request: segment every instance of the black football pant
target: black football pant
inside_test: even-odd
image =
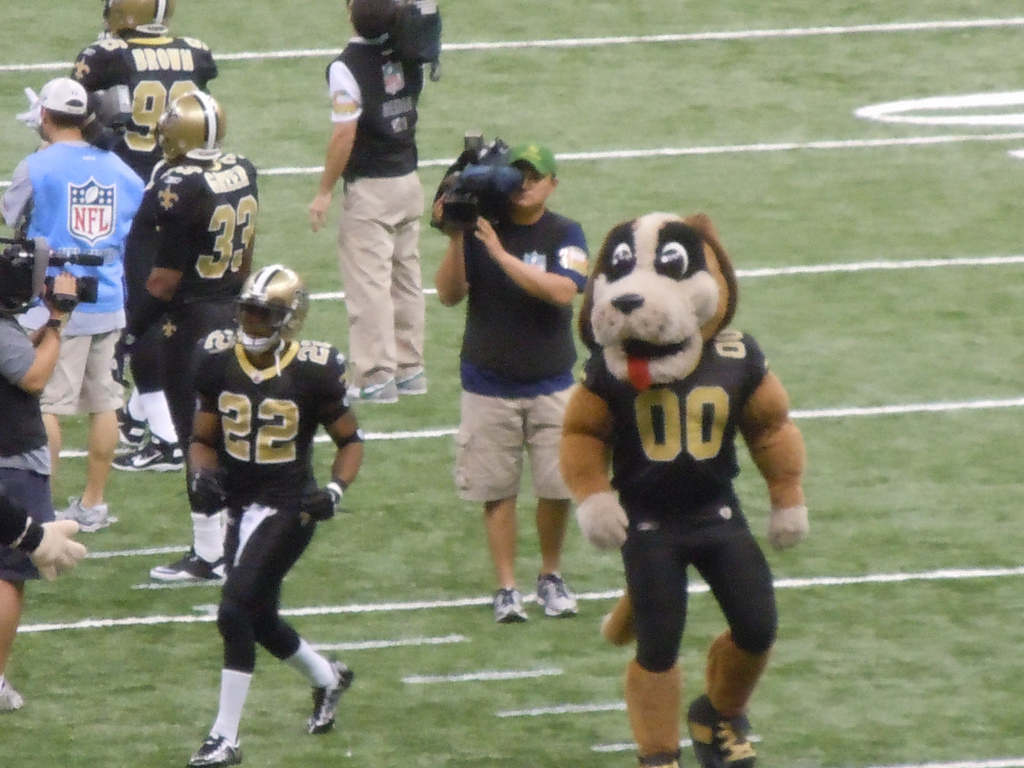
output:
[[[195,410],[195,368],[198,353],[204,340],[212,331],[233,328],[235,324],[235,306],[233,302],[196,302],[181,306],[169,316],[169,334],[165,334],[163,345],[165,373],[163,388],[166,394],[171,415],[181,445],[187,454]]]
[[[676,663],[686,621],[688,602],[688,566],[693,565],[708,585],[723,612],[736,645],[750,654],[762,654],[773,646],[777,628],[777,615],[771,572],[762,551],[753,537],[742,515],[735,513],[732,519],[698,526],[677,525],[641,531],[631,526],[622,553],[629,593],[634,609],[634,622],[637,639],[637,663],[650,672],[664,672]]]
[[[228,570],[216,621],[224,643],[224,668],[251,674],[255,668],[257,643],[278,659],[284,660],[295,654],[299,648],[300,638],[296,630],[279,616],[281,586],[285,576],[308,546],[316,529],[314,520],[303,524],[297,512],[278,510],[262,519],[245,541],[241,540],[240,533],[253,522],[252,515],[259,513],[250,509],[240,521],[236,510],[232,510],[225,542],[225,554]],[[241,554],[236,565],[235,560],[240,549]]]

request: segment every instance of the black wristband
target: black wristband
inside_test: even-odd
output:
[[[49,318],[45,324],[46,327],[57,329],[58,333],[62,332],[64,325],[63,321],[58,318]]]

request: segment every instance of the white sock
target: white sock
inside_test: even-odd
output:
[[[137,388],[133,388],[131,395],[125,407],[127,414],[132,418],[138,421],[147,421],[145,407],[141,399],[142,396]]]
[[[223,557],[223,536],[220,515],[209,516],[195,513],[191,513],[194,536],[194,547],[197,555],[208,562],[214,562]]]
[[[164,442],[171,443],[178,443],[178,437],[170,413],[165,394],[163,390],[139,395],[141,406],[150,427],[151,433]]]
[[[325,687],[334,685],[338,682],[333,668],[329,660],[315,650],[304,639],[300,639],[300,644],[296,653],[284,660],[286,664],[297,670],[305,676],[313,687]]]
[[[222,668],[219,707],[217,717],[211,730],[211,734],[225,737],[233,744],[237,744],[239,727],[243,708],[251,682],[252,674]]]

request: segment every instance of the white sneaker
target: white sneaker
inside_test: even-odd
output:
[[[498,623],[517,623],[527,621],[528,617],[523,606],[521,593],[516,589],[509,589],[501,588],[495,594],[493,603],[495,620]]]
[[[555,574],[538,575],[537,586],[537,603],[543,607],[546,615],[552,617],[567,617],[576,615],[578,610],[576,597],[568,588],[559,575]]]
[[[428,392],[426,373],[422,370],[405,378],[396,378],[396,387],[399,395],[422,395]]]
[[[16,711],[24,706],[24,700],[18,692],[5,680],[0,686],[0,712]]]
[[[366,386],[362,388],[351,386],[347,392],[348,399],[357,402],[384,404],[398,403],[398,389],[394,377],[383,383]]]
[[[81,532],[95,532],[117,522],[118,518],[110,515],[108,506],[104,503],[99,504],[89,507],[83,506],[77,497],[68,497],[69,506],[55,515],[58,520],[73,520],[78,523]]]

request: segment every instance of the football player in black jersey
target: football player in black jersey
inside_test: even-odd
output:
[[[238,734],[241,713],[255,666],[257,644],[305,675],[313,686],[313,712],[306,724],[311,735],[331,730],[339,698],[355,675],[340,661],[330,661],[315,651],[278,613],[282,580],[312,540],[318,522],[331,518],[347,486],[355,479],[363,458],[362,434],[346,396],[346,358],[329,344],[296,339],[308,308],[308,294],[300,278],[291,270],[275,264],[259,270],[248,279],[238,300],[239,329],[213,332],[206,339],[196,367],[197,406],[189,451],[194,507],[212,512],[228,507],[227,575],[218,612],[218,627],[225,643],[219,712],[208,737],[190,760],[189,766],[224,766],[241,762]],[[322,424],[336,445],[329,484],[318,489],[312,465],[313,437]]]
[[[163,341],[163,361],[167,373],[164,384],[175,428],[184,446],[191,431],[195,395],[191,372],[198,342],[214,330],[231,328],[235,323],[235,300],[250,269],[258,208],[257,170],[246,157],[219,151],[224,132],[224,114],[219,104],[209,95],[196,90],[175,100],[158,123],[157,134],[167,163],[156,168],[142,208],[153,215],[150,234],[155,261],[146,281],[146,291],[130,305],[125,343],[129,346],[159,320]],[[152,569],[151,578],[167,581],[221,578],[223,545],[218,515],[193,511],[194,548],[177,563]]]
[[[163,157],[156,136],[157,122],[173,99],[193,90],[207,90],[209,82],[218,76],[218,68],[208,46],[196,38],[171,36],[166,25],[174,12],[175,0],[103,0],[104,35],[81,51],[72,67],[71,77],[81,82],[90,94],[90,103],[98,117],[91,125],[104,135],[89,135],[91,141],[115,152],[145,181],[149,182],[153,169]],[[131,363],[133,391],[118,413],[122,442],[139,450],[114,462],[115,468],[131,470],[150,469],[166,471],[182,468],[183,458],[160,383],[163,377],[157,329],[135,343]],[[147,244],[134,230],[127,239],[125,251],[126,283],[129,303],[143,292],[153,258]],[[125,360],[119,354],[116,366],[124,382]],[[145,444],[147,428],[153,437],[152,445]]]
[[[125,105],[127,114],[123,132],[112,147],[144,180],[148,180],[153,169],[162,156],[156,135],[157,124],[168,105],[176,98],[196,89],[206,91],[210,81],[217,77],[218,68],[207,45],[198,39],[187,37],[171,37],[166,24],[174,12],[175,0],[104,0],[104,21],[108,36],[101,37],[80,52],[72,68],[71,77],[81,82],[90,94],[97,94],[120,88],[121,99],[113,99]]]

